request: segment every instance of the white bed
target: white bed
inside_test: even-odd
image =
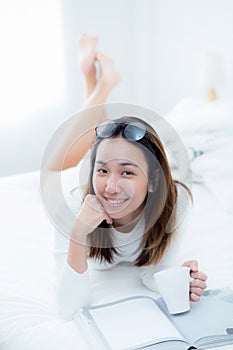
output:
[[[54,271],[53,250],[54,228],[46,214],[41,201],[39,181],[39,171],[2,178],[0,179],[1,221],[0,250],[0,350],[35,350],[39,349],[50,350],[78,350],[87,349],[74,321],[66,321],[59,318],[56,310],[54,294]],[[193,161],[193,170],[195,174],[193,188],[194,204],[188,230],[184,240],[181,254],[183,259],[193,258],[199,260],[200,268],[209,275],[208,286],[212,288],[229,286],[233,288],[233,216],[232,209],[233,201],[231,196],[233,181],[232,159],[233,105],[229,103],[216,103],[211,105],[195,101],[186,100],[179,104],[168,116],[169,120],[176,126],[187,146],[205,150],[203,155]],[[91,274],[92,283],[93,305],[131,295],[141,294],[154,295],[154,293],[143,287],[133,267],[126,264],[117,266],[109,271],[96,271]],[[74,170],[64,171],[63,178],[65,190],[72,187],[75,177]],[[211,137],[216,138],[217,145],[208,146],[205,140]],[[211,116],[212,120],[208,125],[203,122]],[[190,127],[190,122],[185,123],[185,117],[194,121]],[[233,349],[233,345],[224,347],[222,349]],[[199,174],[203,177],[201,182]]]

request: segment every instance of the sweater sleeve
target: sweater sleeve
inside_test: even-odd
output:
[[[143,284],[149,289],[157,292],[157,288],[154,279],[153,274],[160,271],[174,267],[177,267],[182,265],[184,261],[182,259],[183,252],[182,252],[184,237],[187,231],[188,221],[191,204],[191,199],[186,190],[179,184],[177,187],[178,192],[178,196],[176,212],[176,231],[172,238],[172,239],[168,248],[161,260],[159,264],[155,266],[152,265],[139,267],[139,274]]]
[[[67,256],[70,238],[67,232],[71,230],[71,224],[65,223],[64,219],[60,213],[60,219],[58,220],[63,220],[63,228],[62,232],[58,229],[55,230],[55,238],[54,257],[55,263],[56,283],[55,285],[57,306],[59,314],[63,319],[71,320],[73,316],[81,307],[86,306],[90,304],[90,291],[89,268],[84,273],[80,274],[75,271],[67,262]],[[73,206],[72,201],[68,197],[69,206],[73,213],[77,212],[80,206],[77,203]],[[67,228],[64,233],[64,227],[68,227]]]

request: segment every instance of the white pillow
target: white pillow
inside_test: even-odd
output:
[[[233,142],[233,102],[227,102],[219,101],[207,102],[197,99],[183,99],[165,116],[169,123],[176,129],[187,149],[190,156],[192,166],[193,178],[194,182],[202,182],[215,194],[217,199],[225,209],[232,211],[233,205],[233,200],[229,194],[232,188],[233,168],[232,156]]]

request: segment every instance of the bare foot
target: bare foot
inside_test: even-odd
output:
[[[97,83],[101,83],[102,86],[107,86],[105,87],[109,89],[109,93],[121,80],[121,77],[119,72],[117,71],[111,58],[101,53],[97,53],[96,56],[97,61],[99,64],[100,71],[99,72],[99,79]]]
[[[86,86],[86,92],[87,96],[89,96],[93,90],[96,84],[96,69],[95,65],[96,55],[96,48],[98,40],[98,37],[89,35],[90,34],[83,33],[80,37],[78,41],[79,53],[80,51],[79,58],[79,63],[80,69],[83,74],[85,78]]]

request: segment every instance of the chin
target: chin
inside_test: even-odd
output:
[[[109,213],[107,213],[110,218],[115,219],[122,219],[126,216],[125,215],[123,216],[119,213],[107,212]]]
[[[109,214],[107,215],[113,219],[120,219],[125,217],[131,214],[131,210],[130,212],[127,211],[126,213],[125,208],[117,209],[116,207],[115,210],[111,208],[108,208],[105,206],[106,213]]]

